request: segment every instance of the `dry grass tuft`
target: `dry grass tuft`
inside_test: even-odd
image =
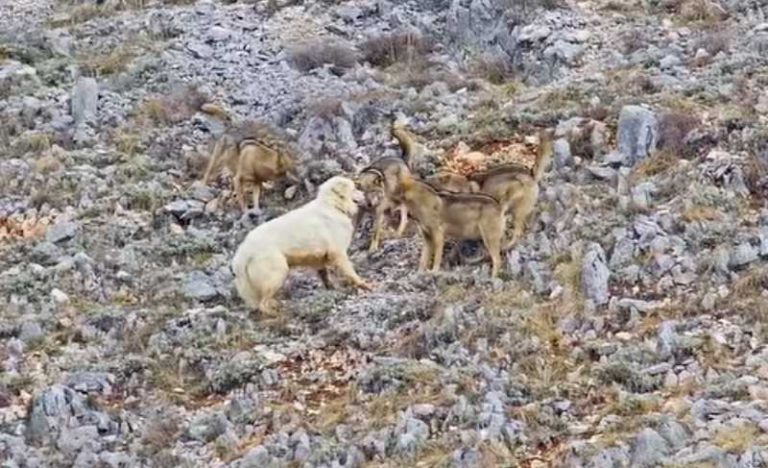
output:
[[[692,155],[685,154],[687,146],[685,140],[688,134],[700,125],[700,119],[690,113],[674,112],[667,112],[660,117],[659,124],[659,130],[658,149],[661,151],[668,151],[676,154],[681,157],[687,157]]]
[[[288,55],[288,61],[295,68],[303,72],[307,72],[314,69],[327,65],[331,65],[331,71],[337,74],[341,74],[348,69],[354,67],[358,60],[358,52],[350,45],[342,41],[331,39],[316,39],[296,44],[289,48]]]
[[[128,44],[124,44],[113,49],[107,53],[94,55],[80,58],[80,67],[87,73],[98,75],[109,75],[124,72],[133,59],[138,55],[136,48]]]
[[[708,221],[718,220],[722,217],[722,213],[718,210],[709,206],[693,205],[684,210],[681,216],[684,221],[688,223]]]
[[[50,135],[44,132],[35,131],[31,131],[25,133],[15,141],[12,148],[14,153],[22,155],[28,153],[40,153],[49,149],[52,145],[52,140]]]
[[[150,456],[154,455],[173,444],[180,434],[182,429],[178,418],[167,415],[157,415],[149,420],[142,438],[142,446],[141,454],[144,456]]]
[[[657,151],[656,153],[642,161],[632,170],[631,177],[633,181],[644,179],[659,174],[664,173],[677,166],[679,158],[676,154],[670,151]]]
[[[504,57],[498,54],[490,54],[486,53],[479,56],[470,64],[470,70],[474,76],[484,79],[493,84],[500,85],[514,79],[514,72],[508,60]]]
[[[735,282],[733,286],[733,291],[736,296],[741,297],[752,297],[760,295],[764,289],[768,288],[768,268],[764,267],[753,267],[740,276]]]
[[[326,97],[310,103],[307,106],[308,114],[317,117],[326,118],[326,119],[343,115],[342,102],[340,99],[331,97]]]
[[[417,61],[433,50],[434,45],[432,40],[425,37],[417,31],[405,30],[395,32],[376,35],[368,39],[359,46],[362,52],[365,61],[374,66],[383,67],[387,67],[398,62],[412,63]]]
[[[706,33],[702,38],[698,40],[695,46],[695,50],[704,49],[712,56],[714,56],[721,52],[727,52],[731,49],[731,45],[734,39],[733,34],[729,32],[721,31]]]
[[[188,86],[168,96],[161,96],[148,99],[141,103],[135,111],[135,118],[138,123],[145,125],[152,125],[166,126],[178,123],[188,119],[198,111],[203,104],[207,102],[207,97],[194,86]]]
[[[141,137],[138,133],[122,129],[118,129],[111,133],[111,141],[120,152],[128,156],[132,156],[138,153],[141,143]]]
[[[741,454],[754,445],[760,434],[759,429],[753,424],[744,424],[737,427],[731,427],[723,428],[716,432],[712,438],[713,444],[730,453]]]

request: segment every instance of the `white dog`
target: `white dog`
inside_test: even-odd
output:
[[[254,228],[246,237],[238,248],[232,261],[232,267],[235,277],[235,284],[239,295],[248,306],[265,314],[274,314],[276,303],[274,297],[285,281],[291,267],[308,267],[316,269],[326,288],[333,289],[328,273],[328,267],[335,267],[357,287],[370,291],[371,286],[358,276],[348,257],[347,252],[354,230],[352,221],[364,196],[350,179],[336,175],[324,182],[319,188],[315,199],[296,209]]]

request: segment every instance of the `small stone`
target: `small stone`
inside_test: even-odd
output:
[[[232,30],[222,27],[218,26],[214,26],[209,29],[208,33],[208,37],[210,41],[217,42],[221,42],[229,40],[234,34]]]
[[[44,335],[42,328],[38,322],[32,321],[26,321],[21,325],[19,335],[19,339],[26,344],[32,341],[42,338]]]
[[[203,43],[196,42],[187,45],[187,51],[191,52],[192,56],[198,59],[208,59],[212,57],[214,53],[214,49],[211,47]]]
[[[664,57],[659,63],[661,69],[670,69],[679,66],[682,62],[679,57],[670,54]]]
[[[631,466],[640,468],[645,467],[655,467],[670,451],[670,447],[667,441],[652,429],[646,428],[639,433],[632,444]]]
[[[595,243],[591,243],[587,248],[582,263],[582,268],[581,277],[583,290],[586,297],[592,300],[596,306],[607,304],[610,295],[608,287],[608,282],[610,275],[610,271],[606,265],[605,252],[599,244]]]
[[[218,294],[218,293],[210,278],[206,274],[201,271],[192,271],[187,277],[182,287],[182,291],[186,298],[201,301],[206,301],[215,298]]]
[[[678,385],[678,380],[677,376],[674,371],[671,371],[671,370],[666,373],[664,381],[664,387],[667,389],[672,389],[677,387]]]
[[[54,287],[51,292],[51,296],[54,301],[57,305],[63,305],[69,303],[70,299],[68,295],[59,289]]]
[[[434,405],[430,404],[417,404],[412,407],[413,414],[418,417],[428,417],[435,413],[435,409]]]
[[[54,244],[73,239],[79,230],[79,226],[77,223],[70,221],[64,221],[56,224],[49,228],[46,234],[46,240]]]
[[[744,242],[735,247],[730,251],[729,266],[733,268],[737,268],[742,267],[757,260],[759,255],[758,249],[752,246],[750,243]]]
[[[222,413],[215,413],[210,415],[204,415],[197,418],[192,422],[187,430],[186,435],[191,439],[206,442],[210,442],[226,432],[230,424]]]
[[[94,425],[89,425],[75,428],[71,428],[62,431],[57,442],[57,447],[65,454],[72,454],[80,450],[88,444],[99,445],[99,436],[98,427]]]

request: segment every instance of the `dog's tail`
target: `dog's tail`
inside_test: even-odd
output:
[[[554,150],[553,147],[553,132],[550,130],[545,130],[539,133],[539,143],[537,155],[534,165],[532,169],[533,176],[536,181],[540,181],[546,169],[551,162]]]

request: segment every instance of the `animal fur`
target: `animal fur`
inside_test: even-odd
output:
[[[540,133],[540,141],[536,159],[532,170],[516,164],[499,166],[477,174],[472,175],[468,178],[479,186],[479,191],[489,195],[499,201],[505,213],[511,210],[513,214],[513,231],[511,239],[505,244],[504,250],[511,248],[521,237],[525,226],[535,206],[539,193],[539,183],[552,158],[553,150],[553,145],[551,132],[544,131]]]
[[[480,193],[460,193],[441,191],[407,174],[401,181],[403,199],[413,217],[417,220],[424,240],[419,267],[420,272],[429,269],[435,272],[439,271],[442,259],[445,236],[460,240],[482,240],[491,258],[491,277],[497,277],[501,263],[501,245],[505,224],[505,217],[501,205],[493,197]]]
[[[241,210],[245,211],[248,207],[245,198],[245,192],[249,189],[252,193],[253,208],[258,210],[263,182],[273,181],[285,176],[297,185],[302,181],[297,172],[295,163],[296,153],[284,138],[280,138],[272,128],[262,123],[251,121],[240,125],[221,136],[216,142],[203,178],[203,183],[208,184],[212,177],[218,175],[225,166],[233,176],[233,184]]]
[[[420,173],[429,156],[430,152],[425,146],[415,140],[415,138],[406,128],[404,123],[397,120],[393,120],[390,131],[391,136],[397,140],[402,152],[402,156],[408,167],[413,172]]]
[[[300,207],[254,228],[246,237],[237,249],[232,262],[236,288],[241,299],[251,308],[266,314],[274,314],[276,307],[275,296],[284,283],[291,268],[308,267],[316,270],[326,288],[333,288],[329,275],[329,269],[334,267],[357,287],[370,291],[371,286],[358,276],[347,254],[353,233],[353,220],[364,195],[357,189],[353,181],[345,177],[335,176],[320,185],[316,198]]]
[[[397,230],[397,235],[401,237],[406,228],[408,217],[407,207],[397,196],[400,181],[405,174],[411,174],[408,166],[402,159],[395,157],[386,157],[378,160],[360,171],[357,182],[365,194],[368,208],[374,211],[374,222],[373,231],[369,248],[370,253],[377,250],[380,244],[384,223],[384,218],[387,211],[398,209],[400,213],[400,220]]]
[[[462,175],[457,173],[447,171],[443,171],[426,178],[424,181],[439,190],[464,193],[470,193],[479,192],[479,186],[477,183]]]

